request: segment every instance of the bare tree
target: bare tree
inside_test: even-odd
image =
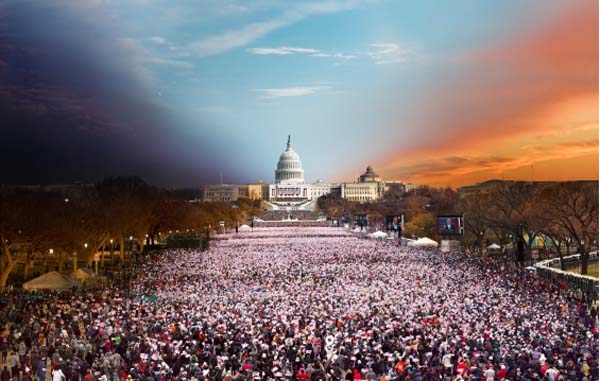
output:
[[[37,256],[44,255],[44,250],[48,242],[53,239],[48,228],[51,223],[51,215],[43,212],[47,205],[53,201],[50,195],[45,194],[40,195],[30,191],[19,189],[15,190],[1,189],[0,194],[0,245],[1,249],[0,264],[0,288],[5,287],[9,276],[13,271],[18,263],[24,263],[26,269],[29,262]]]
[[[499,239],[504,239],[508,236],[513,236],[513,240],[517,238],[515,234],[515,227],[520,224],[523,228],[523,232],[527,234],[527,241],[530,248],[535,244],[535,240],[539,233],[539,225],[533,204],[533,201],[537,194],[543,189],[543,185],[538,183],[524,182],[502,182],[495,186],[489,193],[489,204],[484,218],[485,224],[494,230]]]
[[[486,211],[490,203],[490,198],[488,194],[484,192],[475,192],[464,195],[458,199],[458,208],[464,213],[464,228],[466,232],[471,234],[475,238],[475,242],[482,248],[484,238],[488,229],[486,222]]]
[[[567,233],[576,246],[581,256],[581,274],[587,274],[588,261],[590,251],[598,237],[598,182],[572,182],[557,183],[547,187],[538,197],[538,205],[544,210],[548,219],[553,221],[557,228]]]

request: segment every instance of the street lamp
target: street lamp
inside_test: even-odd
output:
[[[114,240],[112,238],[109,240],[110,244],[110,257],[111,271],[113,270],[114,260],[114,249],[113,244]]]

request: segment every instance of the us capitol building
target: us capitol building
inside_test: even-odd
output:
[[[380,200],[391,184],[396,184],[406,191],[414,189],[414,185],[393,181],[383,181],[369,165],[365,172],[354,182],[327,184],[318,181],[312,184],[305,184],[304,173],[299,155],[292,149],[291,138],[289,135],[285,152],[280,155],[275,172],[275,184],[265,184],[261,181],[253,184],[231,184],[205,185],[203,192],[203,201],[214,202],[232,202],[240,198],[247,198],[255,200],[261,200],[262,207],[267,210],[315,210],[318,197],[329,194],[336,194],[345,199],[357,202],[368,202]]]

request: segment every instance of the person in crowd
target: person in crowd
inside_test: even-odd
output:
[[[11,377],[11,374],[6,365],[5,365],[0,373],[0,381],[10,381]]]

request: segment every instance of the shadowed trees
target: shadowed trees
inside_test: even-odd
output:
[[[27,269],[27,263],[44,254],[44,250],[48,249],[48,244],[52,242],[54,237],[51,235],[53,220],[51,213],[45,213],[47,205],[53,204],[53,200],[45,195],[39,195],[34,192],[23,190],[13,190],[2,188],[0,192],[0,237],[2,249],[0,259],[0,287],[4,287],[9,276],[18,263],[24,263]]]
[[[62,271],[73,261],[73,270],[79,261],[90,267],[98,252],[110,246],[118,249],[121,260],[125,260],[127,255],[126,248],[131,248],[134,243],[139,245],[138,252],[142,252],[146,243],[157,242],[160,231],[166,237],[169,231],[200,232],[207,225],[218,226],[219,221],[224,221],[230,227],[258,213],[258,204],[249,200],[239,200],[235,206],[228,204],[193,202],[170,199],[171,193],[150,186],[138,177],[107,178],[97,184],[89,186],[82,185],[68,191],[68,198],[63,188],[33,187],[0,187],[0,288],[5,287],[10,276],[20,264],[24,267],[23,277],[27,278],[34,263],[50,268],[50,264]]]

